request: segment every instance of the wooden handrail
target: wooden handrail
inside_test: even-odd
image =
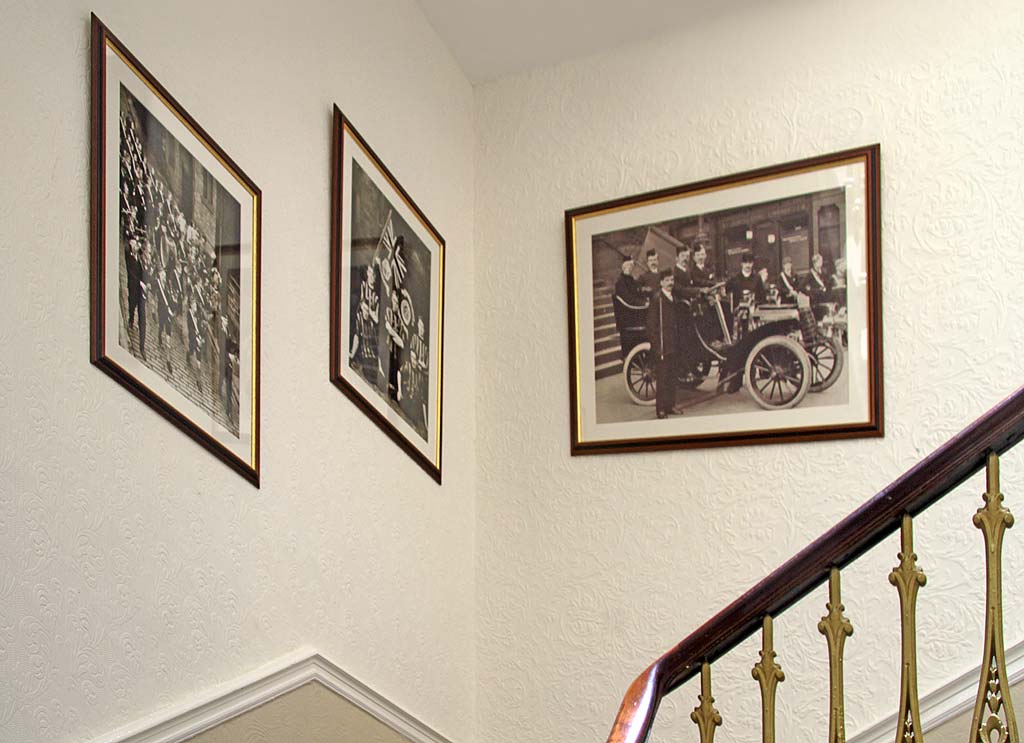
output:
[[[1022,387],[925,458],[655,661],[628,687],[607,743],[644,743],[648,737],[661,699],[695,675],[704,661],[713,662],[759,629],[765,615],[776,616],[824,582],[832,567],[841,568],[852,562],[899,528],[904,514],[919,514],[984,466],[988,452],[1003,453],[1024,438],[1024,391]]]

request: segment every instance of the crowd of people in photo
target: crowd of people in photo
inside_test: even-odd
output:
[[[811,307],[834,301],[845,303],[846,278],[844,260],[836,260],[827,273],[822,255],[814,253],[809,269],[803,276],[795,274],[792,257],[782,257],[781,271],[772,277],[766,265],[756,265],[752,251],[741,253],[739,271],[724,280],[717,277],[708,262],[707,247],[699,241],[693,248],[685,244],[676,247],[676,262],[671,266],[662,267],[657,250],[647,249],[643,266],[629,256],[624,257],[613,294],[613,307],[623,361],[634,347],[645,340],[650,342],[656,383],[656,414],[658,418],[682,414],[683,410],[675,401],[675,384],[681,369],[685,374],[687,365],[693,363],[693,351],[698,345],[696,322],[717,323],[716,318],[694,312],[694,300],[714,288],[724,291],[725,305],[734,328],[747,319],[751,308],[768,304],[794,306],[804,300]]]
[[[404,253],[405,248],[403,235],[394,235],[390,216],[372,260],[360,271],[356,269],[357,283],[352,292],[359,299],[354,315],[354,327],[349,356],[349,365],[359,370],[362,376],[405,413],[415,428],[426,438],[427,408],[427,386],[429,375],[429,357],[424,316],[417,316],[412,297],[406,284],[407,268]]]
[[[171,189],[148,159],[134,117],[123,111],[120,118],[120,225],[127,283],[126,329],[137,329],[138,348],[130,351],[179,387],[188,379],[202,396],[205,384],[216,385],[215,394],[230,424],[238,425],[238,404],[234,387],[239,363],[238,318],[230,316],[222,287],[223,278],[217,264],[216,251],[202,232],[186,218]],[[147,314],[155,309],[158,348],[165,350],[162,368],[150,363],[147,353]],[[171,349],[184,349],[185,370],[176,367]]]

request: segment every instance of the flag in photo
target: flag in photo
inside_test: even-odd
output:
[[[381,248],[385,249],[385,256],[382,260],[389,262],[394,284],[399,287],[404,281],[407,271],[407,264],[403,254],[404,240],[395,234],[392,217],[394,211],[390,209],[378,243],[376,256],[380,255]]]

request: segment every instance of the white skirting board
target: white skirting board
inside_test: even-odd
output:
[[[447,739],[389,701],[311,649],[300,649],[232,682],[213,689],[185,703],[158,713],[94,739],[91,743],[180,743],[313,681],[321,684],[415,743],[451,743]]]
[[[976,700],[981,670],[980,665],[920,698],[921,725],[925,733],[973,708]],[[847,743],[890,743],[894,742],[897,725],[897,714],[893,714],[853,736],[849,737]],[[1009,683],[1004,686],[1004,694],[1012,686],[1024,679],[1024,640],[1008,649],[1005,654]]]

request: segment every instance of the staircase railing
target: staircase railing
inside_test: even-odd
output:
[[[830,743],[845,742],[842,677],[843,640],[853,631],[841,601],[840,571],[896,530],[902,530],[900,562],[888,578],[899,591],[903,640],[899,740],[921,741],[916,682],[916,648],[914,636],[914,604],[918,587],[924,584],[924,574],[917,566],[913,550],[912,519],[982,468],[987,466],[987,490],[973,524],[983,531],[986,546],[987,596],[984,654],[971,731],[971,743],[1020,742],[1008,689],[1003,645],[1001,597],[1001,549],[1003,532],[1013,524],[1013,517],[1003,505],[999,485],[999,456],[1024,438],[1024,391],[1022,387],[888,486],[655,661],[628,687],[607,743],[644,743],[648,738],[661,700],[698,673],[702,674],[699,705],[690,716],[699,727],[701,743],[710,743],[721,720],[711,693],[710,664],[761,628],[762,634],[761,660],[752,671],[761,684],[763,741],[773,743],[775,685],[784,678],[772,647],[772,618],[828,580],[830,586],[827,613],[817,627],[828,643],[830,667]]]

